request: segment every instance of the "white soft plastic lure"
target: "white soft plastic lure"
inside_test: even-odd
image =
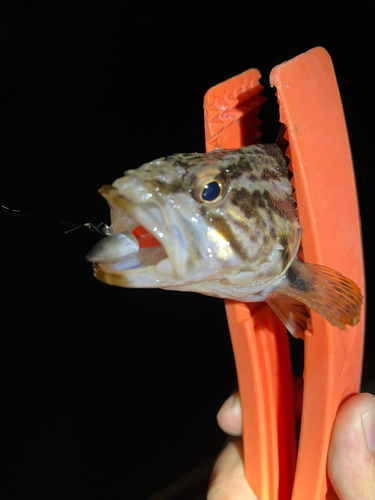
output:
[[[237,150],[218,150],[205,154],[177,154],[145,164],[136,170],[129,170],[111,186],[103,186],[99,192],[108,201],[111,211],[111,227],[115,234],[104,238],[88,255],[87,259],[94,263],[94,274],[99,280],[112,285],[137,288],[156,288],[198,292],[203,294],[242,301],[267,301],[294,336],[302,337],[308,316],[305,305],[319,313],[331,323],[343,329],[346,324],[355,325],[359,320],[362,297],[357,285],[339,273],[328,268],[302,262],[297,258],[302,230],[298,222],[286,162],[283,154],[276,144],[248,146]]]

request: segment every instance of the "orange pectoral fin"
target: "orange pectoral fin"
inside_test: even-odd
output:
[[[305,330],[308,328],[308,321],[310,316],[304,304],[294,298],[283,293],[276,293],[275,295],[267,299],[268,304],[278,316],[292,336],[303,339]]]
[[[345,329],[346,324],[353,326],[357,324],[360,318],[360,310],[363,300],[361,292],[357,285],[351,280],[345,277],[340,273],[327,267],[303,262],[299,261],[295,261],[289,269],[286,275],[274,289],[276,295],[270,298],[275,301],[278,294],[286,295],[295,299],[304,304],[312,310],[322,316],[333,325],[341,329]]]

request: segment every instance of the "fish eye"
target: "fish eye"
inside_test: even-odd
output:
[[[201,179],[197,182],[192,191],[193,196],[198,202],[206,204],[216,204],[222,200],[226,191],[226,183],[219,177],[208,177]]]
[[[204,186],[201,193],[201,197],[203,201],[208,202],[212,202],[217,200],[217,199],[220,195],[222,191],[222,187],[220,183],[215,180],[204,185]]]
[[[197,202],[207,205],[217,205],[223,201],[228,190],[229,182],[229,177],[223,170],[214,166],[200,165],[193,170],[187,178],[186,187]]]

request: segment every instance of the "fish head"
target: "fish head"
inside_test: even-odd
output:
[[[240,299],[258,293],[280,277],[294,258],[299,246],[300,228],[296,218],[293,197],[284,156],[278,147],[273,144],[251,146],[235,150],[218,150],[205,154],[176,154],[147,163],[135,170],[129,170],[112,184],[101,188],[100,193],[108,201],[111,211],[111,227],[115,233],[128,232],[141,225],[157,239],[160,245],[149,248],[140,248],[135,260],[124,257],[111,262],[94,262],[95,276],[106,283],[125,287],[158,288],[193,291],[216,296]]]

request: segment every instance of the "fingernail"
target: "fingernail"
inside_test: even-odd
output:
[[[233,408],[236,406],[236,399],[237,399],[233,393],[225,402],[222,407],[222,409],[226,409]]]
[[[222,415],[226,413],[227,411],[232,409],[234,404],[234,395],[231,395],[223,404],[219,410],[216,416],[217,419],[220,419]]]
[[[365,432],[365,433],[367,444],[370,449],[370,450],[375,451],[375,407],[374,407],[363,415],[362,416],[362,420]]]
[[[221,416],[222,414],[227,412],[230,411],[239,411],[240,407],[240,404],[239,399],[237,394],[232,394],[224,403],[220,409],[217,415],[217,417]]]

